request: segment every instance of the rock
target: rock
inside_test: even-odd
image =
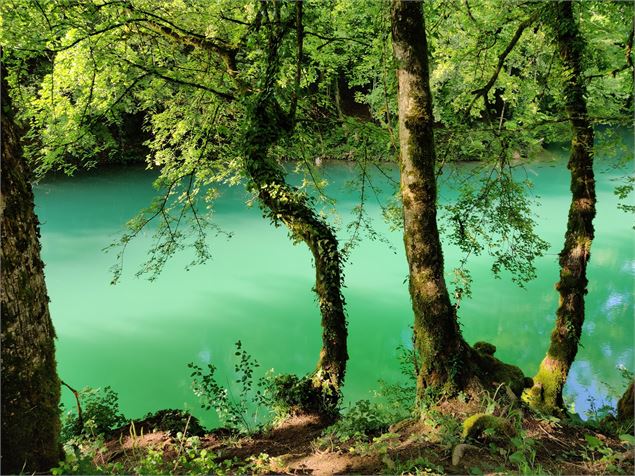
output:
[[[494,355],[496,351],[496,346],[490,343],[485,342],[483,341],[479,341],[474,344],[473,348],[482,354],[490,355]]]
[[[455,446],[452,453],[452,465],[457,467],[467,450],[479,450],[479,448],[473,445],[463,443]]]
[[[469,438],[473,439],[498,440],[511,438],[516,435],[516,431],[510,422],[503,418],[492,415],[488,415],[483,413],[479,413],[469,417],[464,421],[462,437],[465,439]]]

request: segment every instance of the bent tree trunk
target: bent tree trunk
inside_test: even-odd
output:
[[[404,222],[404,240],[409,269],[409,287],[415,319],[414,325],[415,341],[422,362],[418,379],[418,398],[422,398],[426,388],[433,387],[452,392],[464,388],[471,376],[469,362],[470,348],[461,335],[455,310],[450,301],[444,277],[443,257],[436,217],[437,197],[435,167],[436,161],[433,128],[432,101],[429,84],[429,71],[425,30],[421,3],[398,0],[393,0],[391,12],[393,48],[398,70],[399,138],[400,145],[401,187]]]
[[[341,386],[344,378],[347,358],[347,331],[344,301],[341,293],[342,277],[341,271],[342,259],[338,249],[338,242],[333,231],[328,224],[319,218],[309,204],[306,196],[288,185],[277,163],[269,157],[269,147],[278,139],[279,131],[285,130],[283,126],[277,126],[282,113],[277,110],[277,105],[264,99],[257,105],[245,140],[247,153],[246,166],[251,182],[251,187],[257,194],[268,216],[275,224],[282,223],[287,227],[293,240],[305,242],[313,255],[316,273],[316,281],[315,290],[318,297],[322,320],[322,347],[316,373],[313,378],[314,385],[328,401],[327,407],[334,408],[339,400]]]
[[[556,37],[558,50],[567,74],[563,87],[566,103],[566,109],[573,131],[568,167],[571,177],[571,200],[564,246],[559,256],[560,278],[556,286],[560,296],[555,325],[547,354],[541,363],[532,388],[525,393],[525,399],[532,407],[545,413],[553,413],[563,410],[563,390],[569,371],[577,353],[585,315],[585,296],[588,282],[586,274],[587,263],[590,257],[590,249],[594,234],[593,221],[595,214],[596,195],[593,168],[593,130],[587,113],[586,100],[586,88],[582,74],[582,62],[584,43],[575,19],[572,2],[554,2],[550,14],[550,21]]]
[[[248,122],[244,142],[246,170],[250,179],[250,188],[255,191],[266,214],[276,225],[283,223],[288,229],[293,240],[297,242],[302,241],[307,245],[313,256],[316,273],[315,291],[317,295],[322,319],[322,346],[316,371],[312,377],[312,396],[308,396],[309,406],[302,410],[333,414],[340,400],[340,389],[344,379],[347,359],[347,328],[343,297],[341,291],[343,278],[341,268],[343,260],[338,248],[338,242],[334,232],[328,224],[319,218],[311,207],[307,196],[286,183],[283,171],[269,154],[269,149],[285,134],[290,134],[294,127],[295,103],[291,108],[290,114],[283,111],[275,97],[274,88],[279,59],[278,52],[284,33],[282,29],[270,37],[267,69],[261,90],[255,98],[253,108],[249,111]],[[300,33],[302,14],[299,9],[298,20],[298,36]],[[301,3],[296,7],[301,9]]]
[[[40,253],[38,220],[35,214],[32,190],[27,178],[27,170],[22,159],[17,129],[12,120],[6,87],[6,83],[3,78],[1,103],[2,111],[1,125],[2,143],[0,206],[1,222],[1,369],[1,447],[0,474],[11,474],[49,471],[61,458],[61,448],[58,441],[60,428],[59,413],[60,383],[57,376],[54,343],[55,335],[48,309],[48,299]]]
[[[415,319],[414,325],[415,343],[421,361],[417,386],[417,397],[420,406],[428,395],[451,394],[472,388],[491,387],[505,382],[519,396],[526,384],[522,371],[517,367],[503,363],[494,357],[495,346],[485,343],[476,343],[473,348],[466,343],[461,334],[455,308],[451,303],[445,282],[443,256],[436,216],[437,200],[435,165],[436,161],[433,128],[432,101],[429,84],[429,70],[422,4],[418,2],[393,0],[391,12],[393,48],[398,67],[398,92],[401,183],[404,223],[404,241],[409,267],[409,287]]]

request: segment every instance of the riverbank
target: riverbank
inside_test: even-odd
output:
[[[635,453],[632,423],[620,426],[613,421],[583,424],[570,419],[544,418],[531,414],[519,404],[503,405],[489,403],[490,411],[511,425],[504,431],[493,429],[469,430],[467,437],[464,421],[474,412],[487,410],[482,403],[472,404],[454,401],[439,405],[425,413],[421,420],[403,420],[379,432],[365,431],[361,423],[354,432],[350,414],[333,426],[312,416],[294,416],[272,428],[248,435],[240,435],[224,428],[203,434],[194,418],[188,418],[169,430],[153,417],[126,425],[110,435],[106,440],[87,440],[83,445],[84,461],[71,459],[59,468],[57,474],[75,473],[88,470],[90,465],[101,474],[312,474],[316,475],[349,474],[633,474]]]

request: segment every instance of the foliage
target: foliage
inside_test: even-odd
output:
[[[116,474],[120,474],[125,471],[120,463],[114,463],[112,464],[104,462],[102,455],[106,450],[102,436],[94,438],[86,438],[79,441],[70,442],[64,445],[65,457],[59,464],[59,465],[51,470],[52,475],[60,475],[75,474],[79,475]]]
[[[299,413],[315,413],[327,416],[338,409],[332,407],[332,399],[320,389],[315,387],[311,376],[300,377],[290,374],[277,375],[271,370],[256,379],[255,370],[261,366],[242,346],[241,342],[237,340],[235,354],[236,360],[234,368],[236,376],[233,387],[226,387],[218,383],[216,374],[217,368],[211,363],[204,369],[193,363],[187,364],[191,371],[193,391],[200,401],[201,407],[206,410],[214,409],[222,425],[243,433],[251,433],[273,422],[282,420],[288,416]],[[231,391],[235,388],[236,392]]]
[[[387,430],[389,424],[393,423],[389,417],[383,410],[381,405],[372,403],[368,400],[363,399],[352,404],[340,419],[325,431],[325,436],[341,442],[358,439],[366,439],[373,436],[377,436]]]
[[[238,388],[238,394],[234,395],[231,390],[219,384],[216,378],[216,366],[209,363],[206,370],[193,363],[187,365],[192,371],[190,375],[193,379],[192,386],[194,393],[199,399],[202,408],[206,410],[214,409],[221,423],[230,428],[243,432],[252,432],[259,423],[257,410],[252,411],[251,401],[260,404],[264,403],[264,397],[258,385],[254,381],[254,370],[260,366],[242,347],[241,341],[237,341],[235,345],[236,349],[235,353],[236,361],[234,369],[236,374],[235,383]]]
[[[247,463],[242,470],[235,459],[226,458],[219,461],[218,454],[202,447],[200,438],[196,436],[187,436],[179,431],[174,441],[175,456],[168,457],[161,448],[152,447],[143,449],[133,446],[130,454],[125,455],[123,459],[113,463],[105,462],[103,455],[106,451],[103,438],[86,439],[81,445],[65,445],[66,457],[51,473],[55,475],[78,474],[127,474],[150,475],[209,474],[229,474],[230,470],[241,472],[250,467]]]
[[[621,461],[620,454],[595,435],[587,434],[583,436],[586,442],[581,451],[582,459],[596,466],[598,465],[603,469],[602,473],[611,474],[624,474],[624,470],[620,466]],[[621,435],[620,438],[626,445],[632,446],[634,441],[632,435]]]
[[[289,415],[308,413],[318,414],[328,417],[334,417],[338,410],[337,404],[340,395],[333,395],[331,388],[316,387],[313,378],[309,376],[299,377],[292,374],[273,375],[269,373],[261,382],[264,398],[274,414],[274,420],[280,420]]]
[[[538,236],[534,231],[535,222],[532,207],[538,203],[527,198],[525,190],[530,190],[532,185],[529,180],[517,181],[514,171],[515,166],[503,159],[500,164],[486,167],[484,171],[479,173],[478,168],[460,187],[459,196],[457,200],[444,206],[443,211],[447,219],[446,231],[449,241],[460,249],[465,255],[460,268],[464,267],[470,255],[478,256],[485,251],[493,258],[492,269],[493,274],[498,277],[503,269],[509,272],[513,281],[519,285],[536,277],[534,261],[549,248],[549,244]],[[457,273],[456,294],[470,296],[470,279],[463,273]]]
[[[79,397],[82,410],[82,423],[76,411],[69,411],[62,415],[61,441],[66,442],[75,437],[103,435],[116,428],[126,423],[127,419],[120,411],[117,393],[111,387],[107,386],[103,388],[94,388],[86,387],[79,392]]]
[[[204,229],[214,226],[204,209],[218,196],[217,184],[237,184],[247,178],[241,142],[256,92],[250,86],[262,83],[269,59],[263,46],[276,26],[270,15],[285,21],[293,19],[293,2],[282,2],[277,9],[249,0],[204,3],[168,2],[158,6],[150,0],[89,3],[14,0],[2,7],[3,28],[0,36],[22,120],[30,125],[27,151],[41,174],[60,169],[70,173],[103,157],[121,155],[120,132],[130,126],[128,118],[139,117],[147,140],[149,166],[161,169],[157,186],[162,196],[130,224],[130,230],[118,243],[123,248],[149,221],[157,220],[157,243],[142,271],[154,277],[174,251],[190,245],[195,251],[194,264],[208,260]],[[561,139],[567,132],[562,116],[561,78],[567,73],[560,66],[541,16],[545,14],[540,3],[525,9],[508,0],[493,0],[475,5],[453,2],[425,4],[433,62],[431,76],[442,174],[455,161],[478,160],[492,170],[516,157],[520,163],[544,143]],[[298,101],[295,134],[283,138],[269,152],[273,161],[295,159],[308,187],[321,183],[312,164],[316,158],[335,157],[376,163],[396,157],[396,81],[390,43],[389,4],[376,1],[360,9],[352,1],[305,1],[300,83],[294,84],[298,64],[296,34],[285,35],[280,46],[274,93],[284,109]],[[500,166],[499,179],[461,190],[457,208],[468,211],[465,224],[457,220],[457,209],[447,211],[452,220],[448,236],[472,255],[482,251],[473,241],[480,235],[492,249],[494,273],[507,268],[518,283],[534,277],[533,260],[544,251],[527,210],[529,189]],[[581,27],[588,43],[589,56],[584,73],[589,79],[589,110],[596,122],[614,125],[632,117],[632,78],[624,61],[624,41],[628,38],[630,5],[596,2],[580,7]],[[469,270],[465,263],[457,269],[456,293],[469,295]],[[525,20],[520,39],[498,65],[503,53]],[[362,114],[342,109],[342,98],[368,111]],[[482,89],[495,71],[494,83],[486,92]],[[353,241],[363,220],[359,219],[351,231]],[[506,246],[517,241],[514,254]],[[497,223],[506,225],[498,234]]]
[[[412,460],[397,463],[391,470],[390,474],[427,475],[441,475],[446,474],[443,466],[430,462],[426,457],[419,457]]]
[[[228,474],[235,462],[232,458],[218,461],[218,455],[210,450],[201,447],[200,439],[195,436],[188,437],[182,433],[177,433],[175,443],[177,450],[176,458],[167,458],[162,449],[158,448],[150,448],[134,467],[133,473],[142,475],[187,474]]]
[[[404,382],[392,383],[379,381],[379,390],[375,392],[373,400],[363,399],[356,401],[343,410],[342,414],[336,423],[325,430],[319,444],[323,447],[329,447],[350,441],[367,441],[373,437],[385,432],[391,425],[408,418],[412,415],[416,393],[417,361],[417,354],[415,349],[400,345],[397,349],[397,356]]]

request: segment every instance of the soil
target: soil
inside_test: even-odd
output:
[[[438,407],[438,415],[444,415],[445,423],[439,424],[425,418],[419,421],[405,420],[394,425],[382,435],[343,442],[325,433],[328,423],[314,416],[296,416],[288,419],[275,428],[247,436],[241,436],[229,430],[217,430],[200,437],[200,446],[216,454],[216,461],[226,461],[238,473],[331,475],[336,474],[479,474],[495,474],[518,473],[522,468],[510,461],[510,456],[516,449],[509,440],[471,441],[458,448],[462,443],[459,438],[449,440],[443,435],[449,428],[460,429],[460,423],[466,414],[454,407]],[[523,419],[522,441],[535,449],[535,458],[524,470],[530,474],[542,473],[559,474],[635,474],[635,453],[633,448],[616,437],[584,426],[526,415]],[[99,456],[99,463],[122,461],[124,467],[132,467],[131,453],[140,454],[150,448],[162,450],[166,461],[175,460],[179,444],[174,431],[152,430],[151,425],[143,422],[135,422],[135,429],[124,427],[106,443],[107,451]],[[592,450],[585,436],[589,434],[603,443],[599,451]],[[463,453],[459,461],[452,461],[459,451]],[[531,459],[531,453],[526,453],[525,460]]]

